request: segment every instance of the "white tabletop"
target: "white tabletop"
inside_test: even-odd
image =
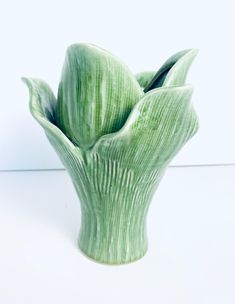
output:
[[[123,266],[107,266],[96,263],[83,256],[77,247],[77,238],[80,222],[79,202],[66,171],[20,172],[0,173],[0,303],[5,304],[88,304],[92,303],[113,304],[128,303],[141,304],[145,303],[150,304],[235,304],[235,166],[222,166],[220,167],[169,168],[157,191],[149,211],[148,223],[149,248],[145,257],[134,263]]]

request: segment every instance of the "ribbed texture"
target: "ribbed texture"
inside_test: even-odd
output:
[[[162,166],[167,162],[172,159],[179,150],[198,129],[198,119],[190,101],[192,93],[192,86],[187,86],[177,87],[171,86],[153,90],[146,94],[135,107],[131,113],[125,125],[119,132],[102,137],[96,144],[93,149],[105,158],[110,158],[114,160],[118,160],[127,166],[135,167],[141,172],[152,170],[157,167]]]
[[[154,89],[144,95],[134,76],[130,75],[129,70],[107,52],[90,45],[80,45],[70,47],[65,66],[57,104],[54,96],[49,87],[45,82],[35,79],[25,79],[30,91],[30,109],[32,114],[45,130],[47,136],[70,175],[80,200],[82,217],[79,244],[82,251],[88,256],[99,262],[111,264],[119,264],[133,261],[143,256],[147,250],[146,227],[146,216],[152,196],[169,162],[182,147],[196,132],[198,128],[198,118],[191,104],[192,87],[184,84],[185,78],[189,67],[196,54],[195,50],[181,52],[170,58],[162,68],[153,86],[163,84],[161,88]],[[145,74],[142,80],[146,81],[149,75]],[[120,128],[123,124],[121,129],[115,133],[110,133]]]
[[[86,165],[84,170],[86,177],[84,187],[85,194],[80,198],[82,207],[82,223],[79,242],[80,248],[89,256],[101,262],[114,264],[125,263],[135,260],[143,256],[147,248],[147,244],[145,226],[146,213],[155,187],[159,180],[162,170],[155,170],[148,174],[139,174],[133,169],[123,168],[119,162],[108,159],[102,159],[98,154],[93,154]]]
[[[56,108],[56,122],[60,129],[75,143],[82,148],[86,149],[94,145],[98,138],[103,135],[109,133],[119,130],[125,122],[131,110],[141,97],[144,94],[134,76],[124,64],[114,56],[106,51],[98,47],[91,44],[75,44],[68,48],[58,93],[58,102]]]
[[[63,146],[57,146],[57,151],[70,174],[76,190],[80,199],[82,218],[79,239],[79,246],[84,253],[91,258],[100,262],[110,264],[118,264],[127,263],[141,258],[145,253],[147,249],[146,226],[146,215],[153,194],[164,172],[165,167],[158,168],[148,173],[141,173],[135,169],[122,167],[120,162],[109,159],[104,159],[97,154],[93,153],[89,153],[84,157],[87,161],[81,161],[73,155],[70,151],[66,151]],[[55,145],[54,138],[49,137],[50,142]]]

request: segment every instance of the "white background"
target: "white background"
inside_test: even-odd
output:
[[[194,47],[201,50],[188,75],[188,82],[194,85],[193,102],[200,118],[200,131],[180,152],[172,163],[178,165],[206,165],[201,166],[169,168],[155,195],[149,211],[148,226],[149,250],[144,258],[130,265],[110,267],[92,262],[80,253],[76,244],[80,222],[80,212],[78,200],[71,182],[65,171],[0,172],[0,304],[71,304],[112,303],[157,304],[235,304],[235,264],[235,190],[234,186],[235,174],[235,162],[235,135],[234,56],[235,52],[234,35],[234,6],[232,1],[181,0],[150,1],[110,1],[106,0],[92,1],[44,1],[0,1],[0,171],[8,170],[49,169],[62,168],[61,163],[47,140],[42,129],[30,115],[28,107],[29,98],[27,88],[20,80],[21,76],[45,79],[56,93],[66,49],[71,44],[77,42],[92,42],[109,50],[126,62],[134,73],[145,70],[157,69],[169,56],[182,49]]]
[[[0,12],[1,49],[0,64],[1,95],[0,128],[0,170],[12,169],[61,168],[61,163],[47,140],[42,129],[30,115],[28,107],[29,98],[27,89],[19,78],[23,76],[45,79],[56,93],[66,49],[71,44],[77,42],[92,42],[109,50],[121,58],[131,69],[135,73],[140,71],[157,69],[169,56],[180,50],[193,47],[197,48],[201,51],[192,66],[188,78],[188,82],[193,84],[194,88],[193,102],[200,118],[200,131],[184,148],[172,163],[181,165],[188,164],[208,164],[235,163],[235,142],[234,138],[235,122],[234,116],[235,110],[235,102],[233,97],[234,69],[233,59],[235,51],[232,42],[234,24],[229,24],[229,13],[234,11],[230,1],[207,1],[203,0],[193,1],[180,0],[176,1],[110,1],[106,0],[96,1],[29,1],[24,0],[2,2]]]

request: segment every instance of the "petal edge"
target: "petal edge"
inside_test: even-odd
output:
[[[120,161],[127,166],[135,167],[136,170],[151,170],[159,166],[163,166],[169,162],[186,142],[195,134],[198,128],[198,118],[190,102],[192,91],[192,87],[188,85],[179,87],[175,86],[158,88],[148,93],[140,100],[131,113],[122,129],[115,133],[103,136],[92,149],[92,153],[97,153],[104,157],[110,158],[114,160]]]
[[[30,111],[32,115],[38,122],[43,128],[49,140],[52,144],[56,150],[60,157],[64,164],[63,154],[58,152],[62,149],[66,149],[70,153],[76,154],[77,156],[81,157],[80,153],[79,148],[75,146],[54,123],[54,119],[53,117],[56,100],[52,91],[48,85],[43,81],[39,79],[31,78],[27,78],[23,77],[22,80],[27,86],[29,90],[30,100],[29,107],[30,105]]]
[[[161,67],[157,72],[150,82],[147,85],[144,90],[144,92],[147,92],[153,89],[164,86],[168,86],[177,85],[177,86],[184,85],[188,71],[192,63],[198,52],[198,50],[196,49],[188,49],[179,52],[170,57]]]

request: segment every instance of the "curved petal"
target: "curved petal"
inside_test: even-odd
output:
[[[144,88],[145,88],[150,81],[151,79],[152,81],[152,79],[156,73],[155,71],[144,71],[146,72],[141,72],[135,75],[136,79],[141,87]]]
[[[146,86],[143,92],[147,92],[151,90],[162,86],[166,86],[177,85],[177,86],[184,85],[188,71],[192,63],[198,52],[198,50],[194,49],[190,49],[188,50],[184,50],[175,54],[172,56],[165,62],[152,79]]]
[[[123,125],[133,107],[139,100],[143,94],[143,92],[134,76],[125,65],[110,53],[92,44],[75,44],[68,48],[58,93],[58,100],[56,112],[56,116],[57,124],[60,128],[72,141],[83,149],[87,149],[94,145],[98,138],[105,134],[119,130]]]
[[[68,155],[75,155],[81,158],[81,154],[79,148],[74,146],[74,145],[63,133],[54,123],[54,113],[56,104],[56,100],[53,93],[48,85],[44,81],[37,79],[22,78],[28,87],[30,96],[30,111],[33,116],[39,123],[44,129],[49,140],[55,149],[65,166],[66,164],[66,156],[68,159]]]
[[[92,153],[98,153],[101,157],[119,161],[127,167],[131,167],[144,172],[151,170],[159,166],[163,166],[168,163],[185,143],[194,135],[198,128],[198,118],[190,102],[192,91],[192,86],[187,86],[177,87],[173,86],[156,89],[148,93],[140,100],[131,113],[126,123],[120,131],[109,135],[103,136],[92,149]]]

